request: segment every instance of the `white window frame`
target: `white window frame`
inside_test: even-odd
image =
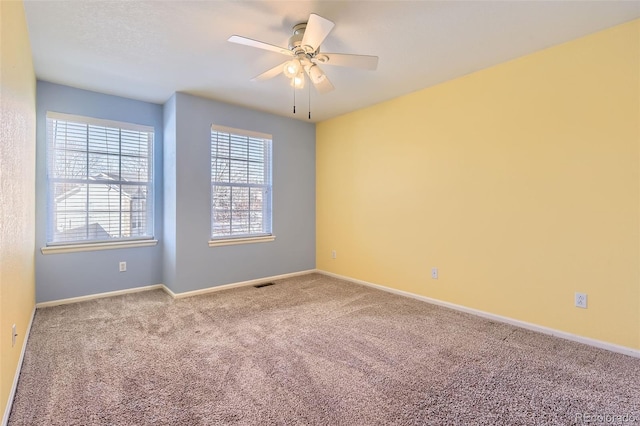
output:
[[[273,144],[272,136],[268,134],[223,126],[213,124],[211,128],[211,149],[210,153],[211,159],[211,200],[210,207],[211,221],[209,247],[274,241],[275,237],[272,228],[273,219],[272,204],[272,148]],[[233,199],[233,189],[248,188],[249,194],[253,191],[262,191],[262,206],[260,214],[262,219],[260,231],[234,232],[233,222],[234,218]],[[216,205],[216,187],[229,188],[230,193],[229,224],[229,232],[222,234],[216,231],[216,209],[223,211],[227,209]],[[252,163],[250,152],[250,144],[254,144],[263,142],[264,155],[262,163],[263,173],[263,182],[250,182],[250,163]],[[246,138],[247,159],[232,158],[231,149],[231,143],[229,143],[229,152],[219,151],[218,138],[225,135],[228,137],[230,142],[233,137],[237,144],[239,140]],[[237,164],[247,163],[246,182],[234,182],[231,176],[231,165],[227,170],[221,171],[220,166],[216,166],[216,161],[229,162],[230,165],[232,160]],[[251,210],[249,206],[249,229],[250,225]],[[223,175],[228,172],[228,176]]]
[[[41,249],[42,254],[64,253],[157,245],[157,241],[154,237],[154,189],[153,176],[154,128],[150,126],[101,119],[76,115],[58,113],[48,111],[46,117],[47,205],[46,246]],[[143,213],[146,226],[143,235],[107,238],[87,238],[71,240],[57,239],[55,234],[57,225],[54,188],[57,183],[87,185],[87,202],[89,202],[88,192],[90,185],[103,185],[107,184],[116,188],[120,199],[118,208],[113,210],[117,217],[121,235],[123,234],[122,227],[126,222],[122,212],[131,211],[123,209],[122,186],[137,186],[145,189],[146,195]],[[150,138],[147,155],[148,169],[148,176],[137,181],[125,179],[120,173],[116,179],[110,176],[106,180],[90,176],[88,169],[83,177],[75,178],[54,176],[54,172],[56,164],[55,152],[68,152],[69,148],[60,148],[56,150],[52,127],[56,121],[70,123],[76,123],[87,127],[87,144],[85,152],[76,148],[76,152],[84,152],[97,155],[89,146],[89,129],[93,126],[107,128],[112,132],[117,130],[119,151],[116,155],[109,151],[110,156],[117,158],[118,170],[122,173],[122,161],[127,155],[122,153],[123,145],[123,131],[147,133]],[[84,211],[80,209],[77,213],[81,215],[86,215],[87,232],[89,232],[89,208],[87,203]],[[134,229],[133,223],[129,223],[129,228]],[[136,219],[129,218],[129,222]]]

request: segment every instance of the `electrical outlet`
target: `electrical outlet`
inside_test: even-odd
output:
[[[331,253],[332,259],[336,259],[337,257],[336,250],[332,250],[332,255]]]
[[[120,263],[119,261],[119,272],[126,272],[127,268],[127,263],[125,261],[121,261]]]
[[[12,327],[12,347],[14,347],[16,342],[17,333],[16,324],[13,324]]]
[[[575,295],[575,306],[579,308],[583,308],[586,309],[587,307],[587,295],[586,293],[582,293],[576,292]]]
[[[431,275],[432,279],[438,279],[438,268],[434,267],[433,267],[431,271]]]

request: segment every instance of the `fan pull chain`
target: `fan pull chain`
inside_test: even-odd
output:
[[[308,87],[308,104],[309,102],[308,109],[308,118],[310,121],[311,117],[311,110],[310,112],[311,106],[311,93],[310,89],[311,85],[311,81],[310,80]]]
[[[296,113],[295,100],[295,86],[293,89],[293,111],[294,115]]]

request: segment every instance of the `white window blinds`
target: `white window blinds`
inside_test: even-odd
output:
[[[271,235],[272,214],[271,203],[271,149],[272,141],[270,135],[213,125],[211,132],[211,195],[212,199],[211,222],[211,239],[241,238]]]
[[[152,181],[153,147],[153,128],[144,126],[48,112],[47,119],[48,228],[47,230],[47,245],[111,241],[130,239],[153,239],[153,186]]]

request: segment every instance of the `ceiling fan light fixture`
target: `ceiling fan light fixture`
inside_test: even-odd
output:
[[[317,65],[313,64],[309,69],[308,72],[311,79],[316,84],[321,82],[325,80],[326,76],[320,69]]]
[[[301,65],[298,59],[293,59],[291,60],[286,62],[284,66],[283,71],[286,77],[288,78],[292,78],[296,76],[300,73],[301,67]]]
[[[295,88],[296,89],[300,89],[304,88],[305,82],[304,72],[299,72],[298,74],[291,78],[291,86]]]

